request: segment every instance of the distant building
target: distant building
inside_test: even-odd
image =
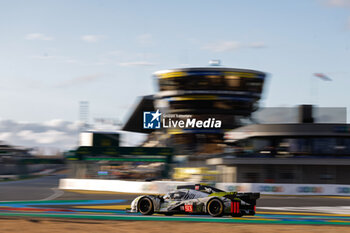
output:
[[[30,156],[29,151],[30,151],[33,149],[16,146],[15,146],[8,144],[3,141],[0,141],[0,158],[6,158],[4,157],[11,158],[25,156]]]
[[[287,124],[257,124],[249,125],[234,129],[226,133],[225,138],[226,143],[231,146],[225,155],[218,158],[213,158],[208,160],[208,164],[217,166],[222,173],[222,181],[227,182],[279,183],[348,184],[350,183],[348,172],[350,168],[350,124],[337,124],[333,123],[327,124],[314,123],[312,111],[312,106],[300,106],[299,123]]]

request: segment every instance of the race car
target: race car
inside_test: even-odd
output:
[[[197,185],[190,185],[178,186],[177,190],[169,192],[165,195],[145,195],[135,198],[132,202],[130,212],[139,212],[144,215],[151,215],[154,213],[160,213],[169,216],[176,214],[208,214],[214,217],[220,217],[224,215],[230,215],[233,217],[240,217],[244,215],[255,215],[256,209],[256,200],[260,197],[260,193],[248,193],[226,192],[216,188],[205,185],[195,184]]]

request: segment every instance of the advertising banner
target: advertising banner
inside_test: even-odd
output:
[[[163,181],[143,182],[133,181],[113,180],[91,179],[61,179],[59,185],[60,189],[90,190],[97,191],[106,191],[117,192],[134,193],[163,194],[175,190],[178,185],[194,184],[189,182]],[[317,184],[284,184],[250,183],[217,183],[215,187],[222,190],[232,192],[260,192],[261,194],[278,195],[327,195],[350,196],[350,185],[339,185]]]

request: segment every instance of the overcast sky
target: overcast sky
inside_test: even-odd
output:
[[[350,75],[350,0],[269,1],[257,0],[233,1],[207,0],[161,1],[92,1],[85,0],[77,1],[34,1],[0,0],[0,120],[35,122],[39,124],[57,119],[72,122],[79,119],[79,101],[86,100],[90,102],[90,119],[98,117],[118,118],[125,121],[138,96],[155,93],[156,89],[152,73],[161,69],[198,66],[206,66],[211,59],[221,59],[223,66],[254,69],[270,73],[261,105],[267,107],[293,106],[305,103],[313,103],[323,107],[350,107],[349,79]],[[313,76],[315,72],[327,74],[333,81],[323,81]]]

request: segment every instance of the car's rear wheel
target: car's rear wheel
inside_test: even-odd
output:
[[[224,211],[224,205],[222,201],[216,198],[214,198],[209,201],[207,205],[207,211],[211,216],[216,217],[221,217],[223,215]]]
[[[147,197],[142,197],[138,202],[138,209],[141,214],[146,215],[152,215],[154,212],[154,208],[153,203],[151,199]]]

